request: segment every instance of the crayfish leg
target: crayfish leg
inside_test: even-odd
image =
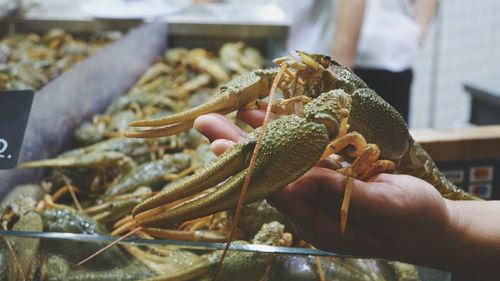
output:
[[[351,156],[354,157],[358,157],[363,150],[367,143],[364,137],[360,134],[356,132],[350,132],[333,140],[330,144],[328,144],[323,154],[322,159],[327,157],[332,154],[337,153],[349,145],[354,146],[355,150]]]
[[[337,153],[345,148],[349,145],[351,145],[356,149],[349,156],[356,157],[351,166],[337,170],[337,171],[346,176],[346,181],[344,195],[341,206],[339,222],[339,230],[341,237],[345,231],[347,221],[349,205],[355,178],[362,180],[367,180],[376,175],[385,171],[391,171],[395,169],[395,165],[392,161],[386,160],[378,160],[380,154],[380,150],[376,144],[367,144],[366,141],[362,135],[356,132],[350,132],[334,140],[328,145],[323,154],[322,158],[326,158],[332,154]]]
[[[381,173],[386,172],[391,172],[395,170],[395,164],[393,161],[387,160],[377,160],[372,166],[361,174],[358,178],[359,180],[366,181],[375,176]]]
[[[346,177],[347,175],[345,190],[340,212],[339,227],[341,237],[345,231],[345,229],[347,222],[348,211],[350,203],[350,200],[354,183],[352,179],[357,178],[361,175],[365,174],[365,172],[374,170],[375,164],[380,154],[380,150],[378,148],[375,144],[367,144],[359,151],[359,155],[349,168],[345,169]]]
[[[346,178],[346,182],[343,200],[342,203],[340,212],[339,227],[340,236],[343,236],[346,227],[347,221],[348,211],[350,204],[350,199],[352,194],[353,184],[353,180],[354,180],[351,176],[347,176]]]
[[[271,113],[279,115],[289,115],[295,113],[298,115],[302,115],[304,114],[297,114],[295,105],[300,104],[306,104],[310,102],[311,98],[304,96],[296,96],[291,98],[285,99],[276,100],[272,102],[271,107]],[[268,106],[268,103],[260,100],[256,100],[255,102],[251,103],[244,108],[247,109],[253,109],[266,110]]]

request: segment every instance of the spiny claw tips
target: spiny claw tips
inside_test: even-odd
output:
[[[138,205],[137,205],[133,208],[132,213],[131,211],[133,217],[137,216],[139,214],[148,209],[145,204],[140,204]]]
[[[17,167],[17,169],[22,169],[31,167],[26,163],[21,163],[23,164],[19,164]]]
[[[151,120],[136,120],[138,121],[133,121],[128,124],[131,127],[141,127],[150,126]]]
[[[122,133],[124,137],[131,138],[138,138],[138,133],[139,133],[141,132],[126,131]]]
[[[171,116],[167,116],[169,117],[165,117],[156,119],[145,119],[133,121],[128,124],[131,127],[156,127],[161,126],[170,125],[169,118]]]
[[[153,130],[144,130],[142,131],[133,131],[123,132],[123,136],[127,137],[128,138],[145,138],[143,139],[152,138],[158,138],[166,136],[168,136],[168,134],[163,134],[160,132],[156,132]]]

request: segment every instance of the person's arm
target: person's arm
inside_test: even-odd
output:
[[[468,273],[489,280],[497,280],[500,275],[500,266],[495,265],[500,258],[500,201],[453,201],[445,199],[428,183],[415,177],[404,175],[381,174],[366,182],[355,180],[350,205],[346,231],[342,237],[339,233],[339,212],[345,186],[345,177],[341,175],[322,163],[320,167],[314,167],[298,180],[284,187],[282,191],[271,199],[271,203],[291,220],[301,237],[320,249],[367,257],[392,259],[457,272]],[[246,133],[222,116],[217,114],[209,114],[196,119],[194,124],[195,128],[210,139],[215,153],[219,154],[236,142],[243,141]],[[237,117],[255,127],[260,125],[264,116],[262,111],[240,110]]]
[[[446,200],[447,206],[452,217],[451,230],[453,237],[448,237],[451,242],[449,247],[440,261],[436,261],[436,265],[454,272],[461,272],[473,275],[482,276],[491,280],[498,280],[500,276],[500,268],[497,263],[500,259],[500,201],[456,201]]]
[[[357,47],[363,21],[366,2],[366,0],[339,0],[336,8],[335,25],[336,23],[333,51],[332,57],[339,62],[351,68],[354,64],[357,53]]]
[[[415,15],[415,19],[421,30],[419,37],[419,42],[421,45],[424,43],[429,27],[429,26],[436,11],[438,0],[416,0],[414,4]]]
[[[360,256],[396,260],[468,275],[483,280],[497,280],[500,275],[500,268],[497,264],[500,257],[500,201],[453,201],[445,199],[429,184],[417,178],[405,175],[380,174],[368,182],[355,181],[350,205],[346,232],[341,237],[338,233],[338,218],[345,185],[345,178],[332,170],[321,168],[313,168],[310,172],[295,182],[285,187],[273,201],[274,205],[292,221],[301,235],[312,244],[321,249]]]

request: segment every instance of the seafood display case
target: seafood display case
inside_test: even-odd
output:
[[[19,159],[20,163],[36,159],[52,158],[57,153],[70,147],[70,133],[85,119],[103,110],[112,100],[127,90],[137,78],[165,48],[166,28],[164,24],[152,24],[132,31],[126,36],[105,48],[93,56],[87,59],[52,81],[36,92]],[[0,172],[0,191],[3,195],[9,188],[24,182],[29,182],[41,177],[41,171],[29,171],[9,170]],[[156,33],[162,36],[150,38],[149,36]]]
[[[94,164],[97,156],[106,155],[106,163],[114,163],[111,167],[70,162],[73,153],[80,153],[83,149],[74,149],[66,154],[60,167],[79,169],[91,167],[93,180],[86,183],[88,189],[81,192],[72,184],[75,174],[57,174],[61,189],[47,193],[51,186],[32,184],[48,177],[47,169],[19,169],[0,172],[0,192],[2,199],[2,222],[0,254],[0,280],[209,280],[219,259],[225,236],[213,238],[218,232],[203,232],[214,225],[221,231],[232,212],[213,217],[208,221],[193,221],[178,228],[188,230],[170,237],[170,233],[159,233],[160,239],[150,240],[156,233],[139,232],[80,266],[76,265],[113,240],[109,228],[129,232],[134,226],[126,216],[134,206],[152,192],[144,183],[134,187],[133,194],[129,189],[111,194],[116,200],[111,203],[104,197],[94,198],[91,190],[101,182],[127,180],[127,176],[110,179],[105,178],[134,169],[147,168],[148,161],[154,162],[156,168],[162,160],[171,169],[158,177],[160,185],[173,180],[213,159],[207,145],[189,133],[178,138],[152,142],[130,141],[127,156],[119,155],[115,162],[116,149],[98,150],[96,142],[116,135],[118,125],[104,134],[102,139],[90,140],[83,152]],[[108,116],[115,106],[124,104],[132,113],[147,116],[178,110],[170,97],[154,99],[154,107],[143,106],[138,98],[132,101],[122,94],[132,95],[147,91],[154,87],[168,93],[168,88],[158,87],[171,82],[158,77],[158,73],[176,73],[175,79],[190,80],[176,88],[176,94],[189,92],[195,87],[203,89],[202,93],[188,100],[182,106],[192,106],[204,100],[214,79],[228,79],[202,55],[199,60],[191,61],[190,57],[204,52],[201,47],[215,52],[229,42],[241,46],[253,46],[267,58],[275,57],[284,44],[288,27],[281,25],[266,26],[230,25],[215,23],[206,24],[193,22],[154,22],[132,29],[128,34],[77,65],[49,83],[36,93],[20,157],[19,163],[58,157],[58,154],[75,147],[73,132],[80,130],[86,132],[81,123],[114,124]],[[238,242],[234,242],[219,273],[220,280],[329,280],[334,278],[345,280],[420,280],[416,267],[396,262],[349,257],[313,249],[292,242],[293,229],[263,202],[257,202],[241,216],[246,225],[258,223],[236,235]],[[85,21],[66,25],[71,32],[84,28],[88,31],[112,27],[112,22]],[[20,29],[45,29],[61,23],[44,20],[37,22],[32,20],[20,25]],[[208,73],[183,77],[185,59],[192,69],[202,69]],[[74,195],[102,203],[98,206],[90,206],[83,201],[81,207],[74,200]],[[141,166],[131,168],[128,156],[140,158]],[[53,161],[31,165],[42,167],[54,167]],[[71,208],[55,200],[58,196],[71,203]],[[171,59],[183,62],[172,66],[162,63]],[[138,22],[120,22],[120,26],[129,28]],[[437,272],[432,276],[441,278],[448,278],[449,274]],[[258,220],[253,214],[264,213],[264,220]],[[180,145],[189,146],[189,152],[179,150]],[[123,146],[109,141],[104,145]],[[113,217],[117,211],[126,210],[117,217]],[[230,73],[242,71],[236,66]],[[250,56],[254,55],[253,49],[247,49]],[[182,235],[188,235],[187,241],[181,240]],[[153,187],[159,182],[147,182]],[[85,210],[84,214],[73,210]]]
[[[133,29],[139,25],[144,24],[144,20],[118,19],[92,19],[88,18],[66,19],[47,17],[39,18],[35,17],[15,22],[15,29],[22,33],[44,34],[51,30],[63,27],[66,32],[86,37],[108,30],[126,32],[132,29],[130,33],[101,51],[85,60],[38,90],[35,96],[22,151],[19,159],[19,163],[31,160],[49,158],[70,147],[70,132],[76,128],[77,124],[104,110],[111,100],[124,93],[165,49],[177,47],[194,48],[202,48],[215,52],[226,42],[242,42],[246,45],[255,47],[267,58],[275,57],[283,52],[290,23],[283,22],[266,24],[258,23],[227,23],[205,19],[196,19],[192,17],[158,21]],[[27,182],[41,176],[40,171],[0,171],[0,196],[17,183]],[[8,31],[7,23],[0,23],[1,31]]]

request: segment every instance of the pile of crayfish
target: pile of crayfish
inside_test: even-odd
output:
[[[49,82],[69,69],[75,64],[96,53],[103,47],[121,37],[121,33],[117,31],[113,31],[101,32],[87,38],[75,38],[70,34],[61,29],[51,29],[46,34],[40,35],[35,33],[21,34],[9,34],[0,40],[0,90],[23,90],[28,89],[37,90]]]

